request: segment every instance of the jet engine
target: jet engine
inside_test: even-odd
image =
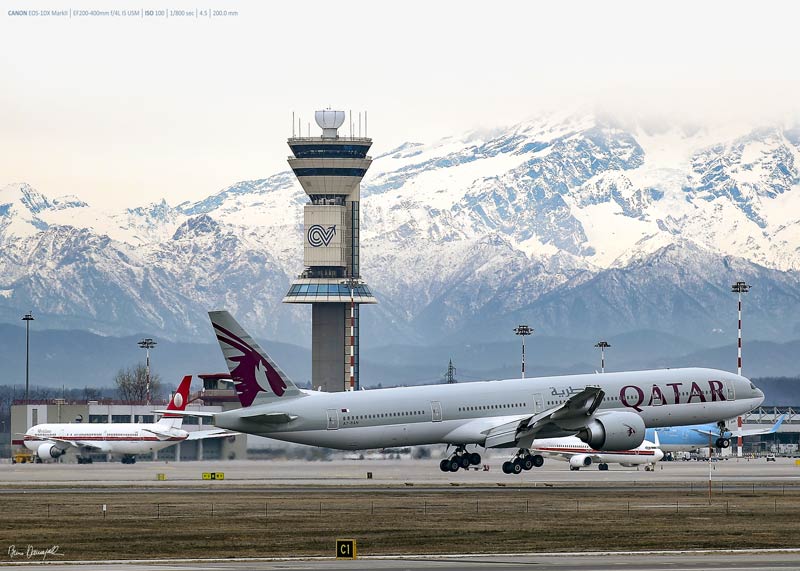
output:
[[[640,416],[632,412],[610,412],[601,416],[598,416],[578,432],[578,438],[596,450],[629,450],[641,446],[645,435],[645,424]]]
[[[569,462],[571,468],[576,469],[589,466],[592,464],[592,459],[589,455],[583,454],[578,454],[570,457]]]
[[[37,454],[40,459],[58,458],[65,453],[65,451],[50,443],[44,443],[39,446],[37,450]]]

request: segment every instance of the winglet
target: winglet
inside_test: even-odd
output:
[[[294,384],[277,365],[227,311],[210,311],[209,315],[218,342],[235,385],[237,394],[242,407],[250,407],[258,396],[262,400],[272,400],[289,397],[297,396],[301,393]]]
[[[170,400],[166,411],[184,411],[188,401],[190,385],[191,385],[192,375],[184,376],[176,391]],[[181,415],[170,414],[168,412],[164,414],[163,418],[180,418]]]

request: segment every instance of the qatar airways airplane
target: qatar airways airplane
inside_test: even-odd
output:
[[[579,375],[379,389],[332,393],[298,389],[227,311],[213,311],[209,315],[243,408],[217,413],[206,413],[216,427],[292,442],[346,450],[443,443],[456,447],[445,468],[466,468],[481,461],[478,452],[467,452],[467,446],[515,448],[513,473],[520,473],[535,439],[575,435],[597,451],[634,449],[643,443],[646,427],[666,426],[718,421],[745,413],[763,402],[764,394],[746,378],[720,370],[694,368]]]
[[[192,375],[184,377],[161,419],[155,423],[59,423],[39,424],[30,428],[24,435],[24,445],[36,454],[40,460],[60,458],[70,448],[77,448],[80,452],[89,451],[103,452],[122,456],[122,463],[129,464],[135,463],[135,455],[148,453],[166,448],[184,440],[227,437],[231,432],[219,429],[189,432],[181,429],[183,417],[180,412],[184,411],[187,404]],[[78,463],[93,463],[90,456],[78,455]]]

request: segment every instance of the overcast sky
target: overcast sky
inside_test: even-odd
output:
[[[723,121],[745,118],[797,117],[800,98],[796,29],[800,11],[793,2],[643,2],[639,1],[455,2],[333,2],[212,0],[201,3],[188,0],[74,0],[72,8],[221,8],[238,11],[239,16],[209,20],[11,17],[8,10],[64,8],[58,0],[5,0],[0,25],[0,184],[26,181],[48,195],[75,194],[95,204],[111,207],[137,205],[165,197],[171,204],[208,195],[238,180],[261,178],[286,168],[292,111],[313,124],[313,110],[325,107],[368,111],[374,155],[406,141],[425,141],[475,128],[491,128],[514,123],[555,107],[596,104],[628,112]]]

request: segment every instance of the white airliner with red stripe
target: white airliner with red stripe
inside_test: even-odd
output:
[[[192,375],[184,377],[161,419],[155,423],[59,423],[39,424],[30,428],[24,435],[24,446],[35,452],[41,460],[61,457],[70,448],[76,448],[81,452],[102,452],[122,456],[122,462],[131,464],[135,462],[135,455],[151,453],[185,440],[225,437],[233,433],[219,429],[189,432],[181,429],[183,416],[169,413],[184,411],[187,404]],[[91,463],[91,457],[79,454],[78,463]]]
[[[600,470],[608,470],[608,463],[617,463],[623,466],[636,466],[645,465],[646,470],[651,470],[655,464],[663,458],[664,454],[657,443],[644,440],[640,446],[629,450],[597,451],[576,437],[565,437],[561,438],[538,439],[534,441],[531,451],[534,466],[542,466],[544,456],[567,461],[571,470],[578,470],[583,467],[587,467],[596,462]],[[504,465],[504,471],[511,472]]]

